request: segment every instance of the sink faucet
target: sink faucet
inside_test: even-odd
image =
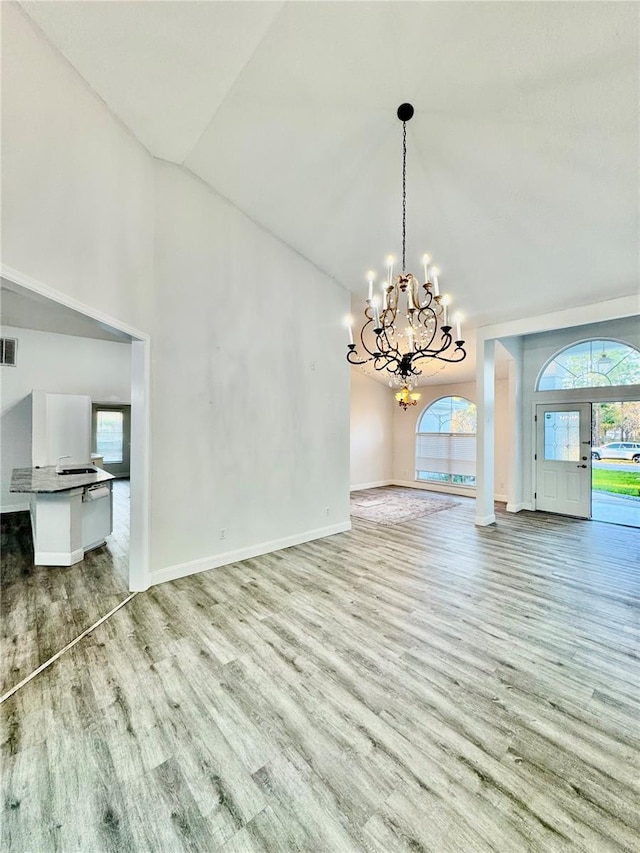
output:
[[[62,460],[69,458],[72,458],[70,454],[66,455],[63,455],[58,457],[58,462],[56,466],[56,473],[60,473],[63,469]]]

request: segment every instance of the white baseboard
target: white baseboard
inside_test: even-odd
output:
[[[476,489],[452,484],[443,485],[434,482],[416,481],[405,481],[392,479],[354,485],[350,487],[350,492],[361,490],[393,485],[403,487],[412,488],[454,495],[458,495],[476,498]],[[507,495],[501,494],[494,494],[494,500],[503,503],[507,503],[508,499]]]
[[[70,552],[48,552],[36,551],[34,554],[34,565],[39,566],[71,566],[84,559],[84,549],[81,548]]]
[[[393,480],[389,479],[390,480],[383,480],[372,482],[354,485],[350,486],[350,491],[356,491],[374,488],[387,486],[395,484]]]
[[[172,566],[156,571],[152,571],[150,577],[150,586],[155,585],[262,555],[317,539],[351,530],[351,521],[343,522],[270,541],[227,552]]]
[[[476,526],[488,526],[496,522],[495,514],[492,513],[484,516],[476,516],[474,522]]]
[[[517,513],[526,508],[524,502],[512,503],[507,502],[506,511],[512,513]]]
[[[6,505],[4,506],[0,506],[0,514],[19,512],[25,511],[29,511],[30,507],[30,502],[28,501],[19,503]]]
[[[522,505],[522,508],[527,510],[534,511],[536,510],[535,502],[528,501],[524,501]]]

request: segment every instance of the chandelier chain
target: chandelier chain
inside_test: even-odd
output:
[[[402,203],[402,273],[404,274],[406,267],[406,121],[403,121],[403,167],[402,178],[403,182]]]

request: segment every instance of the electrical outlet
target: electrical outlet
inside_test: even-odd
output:
[[[330,514],[330,508],[328,505],[325,509],[326,516],[329,516]]]
[[[227,532],[226,528],[220,528],[219,536],[220,540],[222,540],[226,539]]]

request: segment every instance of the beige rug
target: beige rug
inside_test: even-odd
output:
[[[350,510],[351,516],[384,526],[390,526],[423,516],[458,506],[459,502],[451,500],[448,496],[422,492],[421,490],[399,487],[381,487],[373,489],[352,492]]]

